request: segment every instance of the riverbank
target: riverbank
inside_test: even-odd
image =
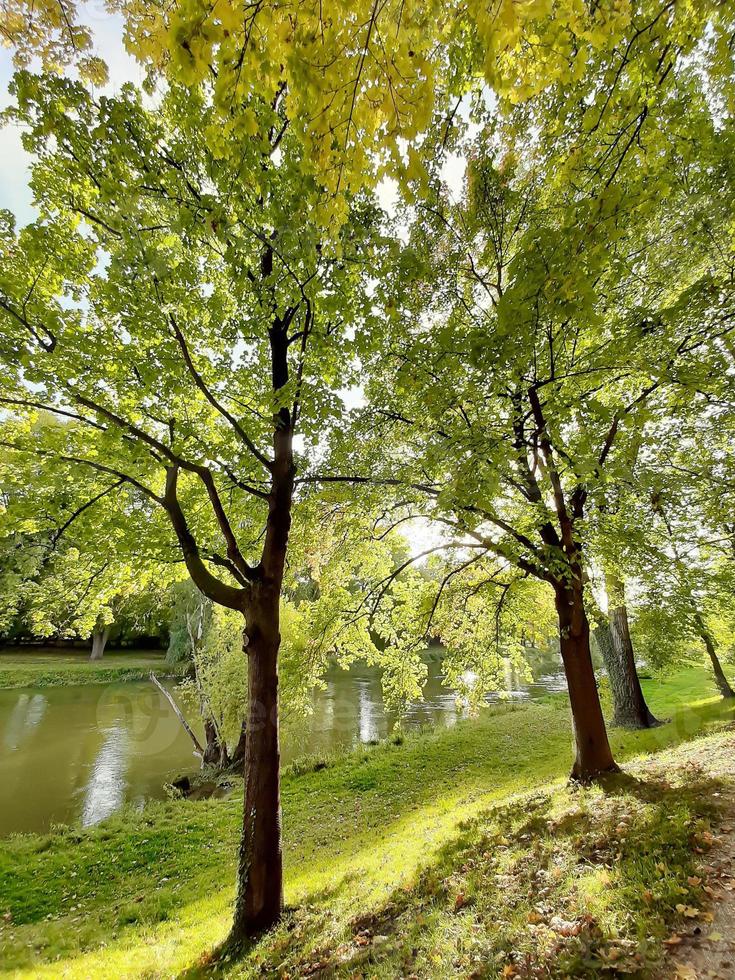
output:
[[[733,721],[734,707],[715,696],[708,672],[694,667],[662,682],[644,683],[654,713],[671,721],[649,732],[612,733],[616,756],[647,782],[645,786],[622,776],[607,791],[571,791],[563,785],[570,765],[571,735],[565,701],[492,707],[473,720],[365,748],[317,769],[294,767],[283,779],[286,900],[291,908],[282,925],[259,943],[243,963],[226,968],[227,975],[297,977],[324,975],[385,977],[470,975],[477,961],[491,966],[487,976],[522,976],[524,957],[544,957],[562,976],[608,976],[614,962],[654,961],[685,907],[696,911],[706,892],[690,883],[716,820],[716,780],[731,778],[691,767],[692,738],[720,731],[695,745],[732,757],[732,736],[721,732]],[[171,976],[199,962],[227,932],[230,902],[241,809],[239,793],[227,800],[160,802],[118,813],[96,828],[17,837],[0,844],[0,959],[9,975],[24,977],[121,978]]]
[[[147,679],[152,670],[158,678],[183,676],[184,668],[166,664],[164,652],[150,651],[110,650],[98,661],[91,661],[88,654],[81,652],[30,652],[23,647],[16,650],[3,650],[0,654],[0,690],[30,687],[71,686],[83,684],[100,684]]]

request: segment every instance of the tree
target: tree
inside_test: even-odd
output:
[[[673,163],[689,144],[674,101],[661,107],[662,119],[668,121],[666,154],[659,145],[643,182],[639,160],[621,158],[610,174],[603,170],[583,194],[578,188],[599,148],[590,144],[572,165],[565,157],[565,139],[559,140],[561,157],[521,124],[527,113],[500,129],[487,124],[465,154],[470,160],[465,194],[457,202],[436,175],[415,193],[409,245],[397,251],[395,276],[383,288],[387,330],[373,373],[362,430],[375,451],[363,460],[362,479],[395,485],[433,503],[424,512],[553,588],[577,739],[574,775],[585,780],[614,767],[595,684],[585,603],[591,515],[604,508],[611,489],[626,482],[645,421],[671,404],[666,395],[696,359],[709,360],[731,328],[728,310],[717,304],[704,322],[680,316],[685,305],[710,294],[712,250],[697,239],[705,200],[716,206],[708,167],[686,151],[683,180]],[[701,86],[684,70],[676,83],[677,97],[689,99],[708,148],[716,141],[715,125]],[[651,194],[650,181],[658,178],[669,196],[663,204]],[[385,444],[396,447],[386,459]]]
[[[608,607],[606,616],[599,613],[593,635],[600,651],[609,681],[613,703],[612,725],[632,729],[654,728],[659,723],[648,707],[640,684],[630,630],[624,582],[614,573],[609,573],[604,577]]]
[[[4,361],[11,378],[5,402],[21,421],[8,445],[49,462],[90,467],[121,486],[126,501],[167,519],[190,575],[205,596],[245,616],[249,671],[246,805],[233,943],[273,923],[281,909],[277,707],[280,598],[296,491],[294,436],[298,428],[312,452],[342,414],[338,392],[370,366],[376,404],[390,363],[373,358],[367,269],[378,269],[372,250],[374,211],[359,195],[384,173],[398,174],[409,194],[425,206],[412,250],[396,264],[408,287],[392,304],[409,318],[440,308],[448,329],[432,331],[433,349],[427,359],[419,330],[396,336],[406,368],[385,410],[411,432],[405,470],[372,446],[387,486],[404,485],[437,501],[435,516],[462,534],[464,547],[477,545],[554,587],[579,741],[576,773],[584,779],[612,766],[589,657],[581,535],[592,488],[610,467],[622,422],[642,410],[651,382],[645,341],[634,371],[598,392],[591,377],[602,369],[601,348],[621,361],[644,328],[633,314],[617,338],[613,316],[601,334],[591,313],[611,240],[649,212],[640,204],[628,211],[614,185],[648,118],[671,92],[671,63],[703,48],[717,60],[719,89],[727,97],[729,11],[716,3],[577,4],[473,4],[459,11],[397,0],[385,5],[339,5],[327,21],[319,5],[260,5],[245,16],[237,3],[213,7],[125,5],[129,43],[170,85],[154,113],[128,88],[118,100],[96,99],[68,80],[20,75],[12,118],[28,129],[26,144],[39,159],[32,178],[41,218],[19,232],[4,219],[0,281]],[[452,140],[457,114],[449,101],[492,80],[505,102],[538,95],[541,107],[558,98],[566,110],[583,103],[576,84],[590,58],[595,66],[584,96],[608,98],[615,135],[611,164],[600,132],[602,191],[576,199],[572,153],[546,190],[532,165],[479,160],[466,215],[474,238],[455,243],[435,198],[425,164],[434,148]],[[23,429],[38,407],[72,416],[80,426],[42,438]],[[480,443],[454,419],[465,403],[488,423]],[[461,284],[454,297],[441,287],[432,303],[419,293],[416,257],[428,283]],[[571,456],[565,443],[570,397],[580,397]],[[497,206],[517,215],[517,230],[500,224]],[[559,138],[560,152],[542,162],[553,169],[571,145]],[[486,416],[484,382],[490,376],[494,398]],[[442,381],[435,401],[431,389],[440,370]]]
[[[718,689],[725,699],[735,695],[718,656],[718,633],[730,636],[732,599],[735,592],[732,530],[728,523],[731,512],[729,480],[731,457],[728,435],[732,430],[731,404],[708,391],[712,413],[698,405],[699,397],[687,403],[678,425],[661,427],[658,441],[652,441],[652,459],[640,478],[649,495],[643,498],[644,516],[649,522],[648,546],[640,557],[636,573],[641,583],[642,623],[639,627],[648,641],[653,661],[666,666],[686,654],[685,641],[695,639],[705,647]],[[652,636],[652,626],[660,636]]]
[[[206,102],[173,85],[153,112],[130,86],[117,99],[95,99],[79,82],[21,73],[14,84],[18,104],[11,114],[27,128],[26,144],[36,157],[33,178],[40,218],[17,233],[7,213],[3,221],[0,296],[3,361],[8,379],[1,397],[17,422],[5,448],[43,460],[45,474],[64,466],[94,470],[132,511],[147,516],[149,534],[170,557],[173,542],[195,585],[211,600],[242,615],[248,671],[245,809],[232,944],[237,945],[278,919],[283,901],[279,807],[278,686],[280,598],[293,511],[296,468],[293,439],[298,427],[307,450],[315,446],[343,409],[337,390],[351,383],[352,347],[361,343],[362,323],[370,313],[365,291],[357,288],[371,264],[374,213],[368,201],[354,200],[353,215],[336,240],[323,240],[302,208],[311,186],[298,167],[299,146],[290,147],[281,107],[252,98],[253,133],[225,134],[223,153],[213,153],[198,136],[215,124]],[[46,432],[28,426],[40,409],[75,422]]]
[[[67,467],[56,472],[53,480],[44,481],[43,467],[36,458],[14,455],[4,461],[2,480],[4,503],[2,515],[4,565],[9,574],[3,595],[8,617],[14,616],[22,630],[37,638],[55,637],[92,639],[91,660],[101,659],[111,631],[118,627],[141,632],[160,621],[159,593],[152,586],[153,576],[161,587],[169,571],[159,562],[145,561],[135,552],[132,516],[125,523],[108,503],[109,494],[121,486],[104,481],[93,470],[77,475]],[[40,435],[58,428],[58,422],[47,413],[35,424]]]

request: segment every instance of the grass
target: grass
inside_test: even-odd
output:
[[[677,913],[675,906],[699,897],[682,893],[693,868],[692,833],[703,834],[713,817],[711,783],[674,756],[666,765],[683,767],[677,788],[648,773],[648,790],[624,779],[613,788],[571,793],[563,784],[571,762],[571,731],[563,698],[540,704],[498,706],[452,728],[405,736],[310,769],[295,766],[283,780],[286,899],[294,911],[239,964],[223,969],[232,977],[369,976],[511,976],[540,962],[534,950],[561,972],[518,973],[530,976],[608,975],[605,957],[648,963]],[[0,847],[0,962],[17,977],[170,977],[191,969],[227,931],[241,804],[235,797],[216,801],[167,801],[120,813],[92,830],[61,829],[46,836],[19,836]],[[613,732],[615,755],[622,761],[646,756],[721,728],[733,720],[733,708],[716,697],[707,671],[692,667],[665,681],[644,684],[655,714],[672,719],[661,728],[639,733]]]
[[[160,652],[144,652],[123,650],[106,652],[102,660],[93,662],[89,660],[89,653],[43,652],[9,651],[0,652],[0,689],[31,687],[60,686],[95,683],[105,683],[147,679],[152,670],[159,676],[179,676],[182,669],[165,663],[164,654]]]

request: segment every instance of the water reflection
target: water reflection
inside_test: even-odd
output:
[[[5,727],[3,742],[3,748],[8,751],[13,751],[18,749],[23,741],[30,736],[43,717],[47,704],[45,696],[41,694],[29,695],[23,692],[18,698]]]
[[[80,821],[85,825],[99,822],[126,802],[141,804],[146,799],[163,797],[163,783],[196,767],[191,742],[160,692],[147,682],[0,691],[0,835],[28,830],[42,832],[52,824]],[[306,718],[294,717],[284,704],[282,736],[282,757],[284,764],[306,754],[323,754],[388,736],[397,719],[383,704],[379,671],[359,663],[347,671],[334,666],[328,671],[323,688],[314,692],[312,711]],[[429,661],[424,700],[410,705],[402,723],[407,729],[436,724],[451,726],[468,711],[442,683],[441,661]],[[511,675],[508,679],[510,694],[489,696],[489,701],[508,696],[522,700],[563,688],[563,680],[555,676],[540,678],[535,684],[525,685]]]
[[[369,681],[359,680],[357,686],[357,692],[359,711],[358,729],[360,741],[366,743],[377,740],[379,736],[377,721],[374,710],[375,702],[369,689]]]
[[[96,759],[85,792],[81,820],[83,827],[99,822],[119,808],[125,800],[125,773],[129,756],[128,747],[128,730],[123,726],[115,726],[106,732],[102,746]]]

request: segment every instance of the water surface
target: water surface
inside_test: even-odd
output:
[[[146,799],[164,797],[163,783],[199,767],[190,741],[162,694],[149,682],[134,682],[0,690],[0,835],[25,831],[43,832],[55,823],[92,825],[127,803],[142,806]],[[282,759],[285,764],[306,754],[324,753],[380,739],[388,735],[397,719],[383,705],[379,671],[359,664],[346,671],[334,666],[327,671],[325,689],[314,691],[313,712],[305,719],[289,718],[286,706],[282,731]],[[451,725],[466,712],[442,682],[440,661],[431,660],[422,702],[411,705],[404,719],[404,726]],[[548,676],[530,685],[511,682],[510,697],[524,700],[564,687],[559,676]]]

